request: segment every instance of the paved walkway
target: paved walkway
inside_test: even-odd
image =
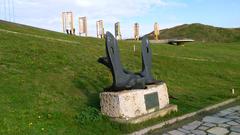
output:
[[[213,115],[204,117],[201,121],[195,121],[186,125],[163,134],[164,135],[240,135],[240,106],[236,106],[221,111]],[[154,134],[158,134],[156,131]]]

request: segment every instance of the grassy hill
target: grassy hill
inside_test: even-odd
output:
[[[184,47],[179,47],[163,45],[153,45],[153,74],[155,78],[163,80],[167,83],[170,94],[178,99],[171,99],[171,103],[177,104],[179,108],[178,112],[167,117],[151,120],[141,124],[131,125],[124,125],[112,122],[107,117],[100,115],[99,94],[106,87],[111,85],[112,79],[110,71],[103,65],[97,63],[97,59],[105,54],[104,40],[93,38],[88,38],[69,36],[59,33],[1,21],[0,24],[0,134],[8,135],[17,134],[19,135],[24,134],[79,134],[83,135],[100,134],[120,134],[127,133],[153,124],[163,120],[197,110],[209,105],[214,104],[229,98],[235,97],[240,94],[240,55],[239,51],[240,47],[240,42],[230,43],[201,43],[190,44]],[[121,56],[121,60],[123,64],[128,70],[139,71],[141,67],[140,44],[133,42],[120,41]],[[233,87],[236,91],[236,95],[230,95]],[[133,45],[136,45],[136,53],[133,52]]]
[[[240,41],[240,28],[231,28],[233,29],[228,28],[212,27],[214,26],[205,25],[196,23],[194,24],[186,24],[182,25],[167,29],[164,29],[160,31],[160,39],[165,39],[180,38],[189,38],[193,39],[197,41],[204,42],[235,42]],[[153,39],[153,33],[150,33],[150,38]]]

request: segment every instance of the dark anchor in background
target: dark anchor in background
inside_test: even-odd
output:
[[[151,50],[149,44],[149,42],[146,35],[142,40],[142,72],[138,73],[133,73],[124,69],[120,61],[119,51],[118,44],[117,40],[114,37],[110,32],[106,32],[106,39],[105,43],[106,45],[106,52],[107,56],[106,57],[102,57],[98,59],[99,62],[107,66],[111,71],[113,78],[113,82],[112,86],[106,89],[108,91],[117,91],[135,89],[142,89],[146,88],[145,84],[153,84],[161,82],[159,81],[154,80],[151,74],[151,63],[152,65]]]

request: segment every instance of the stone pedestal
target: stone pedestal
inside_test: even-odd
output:
[[[169,98],[166,84],[164,82],[163,84],[155,85],[151,85],[147,86],[147,89],[143,89],[129,90],[118,92],[104,92],[100,94],[100,97],[101,111],[103,114],[113,118],[114,119],[120,122],[129,123],[137,123],[156,117],[163,116],[171,112],[172,111],[177,111],[177,106],[175,105],[170,105],[169,102]]]

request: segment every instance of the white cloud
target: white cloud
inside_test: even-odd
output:
[[[180,7],[187,6],[183,3],[179,3],[168,0],[16,0],[15,6],[16,8],[16,12],[17,22],[23,23],[52,30],[61,31],[61,20],[60,16],[62,11],[73,11],[74,15],[75,25],[76,30],[78,31],[78,23],[77,18],[80,16],[87,16],[88,22],[88,28],[90,36],[96,36],[96,21],[102,19],[104,20],[104,25],[106,30],[113,32],[114,28],[114,23],[120,20],[122,34],[125,39],[133,36],[132,28],[135,21],[128,21],[134,18],[138,18],[144,22],[144,17],[151,15],[151,11],[159,8],[176,7]],[[152,26],[154,22],[151,24],[140,24],[141,29],[141,33],[144,34],[152,30]]]
[[[171,1],[172,2],[165,0],[75,0],[75,2],[79,8],[79,14],[75,14],[78,16],[87,16],[89,24],[89,27],[90,35],[95,36],[96,32],[92,32],[95,31],[95,22],[100,19],[104,20],[105,29],[109,31],[114,32],[114,23],[118,21],[120,21],[122,34],[124,38],[128,38],[132,37],[133,33],[132,27],[134,22],[130,22],[126,20],[130,19],[134,17],[137,18],[142,18],[148,16],[150,11],[157,8],[174,7],[184,6],[186,5],[182,3],[178,3]],[[149,26],[149,24],[140,24],[142,27],[141,33],[144,34],[151,31],[153,26],[149,27],[145,27],[141,25],[144,25]],[[152,26],[153,24],[155,22],[152,22]],[[148,28],[149,29],[144,29],[144,28]]]
[[[28,5],[33,6],[39,6],[42,4],[38,1],[34,0],[31,1],[27,0],[17,0],[15,4],[20,5],[24,5],[24,6]]]
[[[91,16],[108,16],[123,17],[121,16],[127,17],[138,16],[138,15],[147,13],[151,7],[155,6],[156,7],[168,6],[169,5],[168,3],[161,0],[74,0],[81,9],[81,11],[91,13]]]

